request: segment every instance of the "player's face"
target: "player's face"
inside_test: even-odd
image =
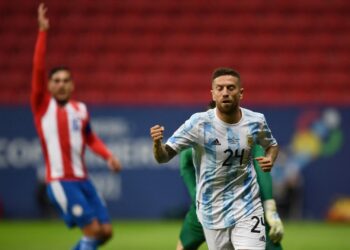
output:
[[[238,78],[230,75],[223,75],[215,78],[212,84],[212,97],[215,102],[217,107],[219,111],[225,114],[230,114],[234,112],[239,106],[240,101],[243,96],[243,88],[241,88],[240,83]]]
[[[60,70],[53,74],[50,79],[49,82],[48,88],[53,97],[59,102],[66,102],[69,100],[74,89],[73,81],[72,81],[70,72],[66,70]]]

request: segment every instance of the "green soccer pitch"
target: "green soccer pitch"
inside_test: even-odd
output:
[[[36,221],[0,220],[0,249],[23,250],[58,250],[71,249],[80,236],[79,229],[68,230],[62,222],[57,220],[50,221]],[[103,250],[169,250],[175,249],[179,230],[181,225],[181,221],[120,221],[118,220],[113,222],[114,228],[114,238],[105,246],[100,248]],[[343,250],[350,249],[350,224],[331,224],[319,222],[285,222],[285,236],[283,240],[283,246],[285,250]],[[207,246],[202,246],[199,250],[206,250]]]

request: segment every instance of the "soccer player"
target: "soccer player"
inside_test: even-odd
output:
[[[179,152],[189,147],[193,148],[197,187],[196,194],[196,202],[197,216],[203,227],[206,240],[209,249],[265,249],[265,229],[262,204],[259,195],[259,189],[252,161],[251,151],[254,144],[259,144],[265,149],[266,155],[256,159],[263,171],[270,171],[278,153],[277,141],[273,137],[263,114],[257,113],[241,107],[240,102],[243,96],[243,89],[241,85],[240,74],[231,68],[218,68],[213,72],[212,81],[212,97],[216,104],[216,108],[207,111],[193,114],[167,141],[165,145],[162,142],[164,127],[157,125],[151,127],[150,132],[153,142],[154,156],[158,163],[164,163],[169,161]]]
[[[88,112],[85,104],[70,99],[74,86],[70,69],[66,67],[57,67],[51,70],[47,79],[45,64],[47,32],[49,28],[49,21],[46,15],[47,9],[43,3],[38,6],[38,22],[39,30],[34,53],[32,79],[31,104],[36,127],[42,146],[46,167],[46,173],[47,191],[49,198],[58,210],[68,227],[79,226],[82,232],[82,237],[73,249],[93,250],[110,239],[112,235],[112,226],[105,204],[98,195],[92,183],[88,178],[87,171],[83,157],[86,145],[98,155],[105,159],[112,171],[121,171],[121,165],[119,161],[107,148],[92,130]]]
[[[180,173],[184,181],[191,198],[191,204],[183,222],[177,247],[177,250],[195,250],[199,248],[201,244],[205,242],[205,238],[202,226],[198,220],[196,213],[196,207],[195,196],[196,188],[195,171],[192,158],[192,148],[184,150],[180,154]],[[283,234],[283,225],[277,213],[275,202],[272,197],[272,184],[270,172],[262,172],[258,163],[254,159],[254,168],[257,174],[257,177],[260,189],[260,196],[264,204],[265,217],[269,216],[268,223],[266,226],[266,250],[282,250],[281,241]],[[261,156],[264,154],[263,149],[259,146],[255,146],[253,149],[253,158]],[[269,208],[269,212],[265,211]],[[271,224],[272,229],[269,228]]]

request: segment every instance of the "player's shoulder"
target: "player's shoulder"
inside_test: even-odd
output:
[[[209,110],[201,112],[194,113],[191,117],[192,119],[196,119],[205,120],[212,119],[214,116],[214,109],[209,109]]]
[[[265,120],[265,118],[264,114],[259,112],[253,111],[249,109],[245,108],[241,108],[241,110],[245,118],[249,120],[256,121],[261,121]]]
[[[215,117],[214,113],[214,109],[209,109],[209,110],[202,112],[198,112],[193,114],[190,118],[191,121],[196,123],[200,123],[207,122],[211,120]]]
[[[88,113],[88,110],[86,104],[80,101],[74,100],[70,100],[69,102],[70,104],[73,108],[75,110],[78,112],[86,114]]]

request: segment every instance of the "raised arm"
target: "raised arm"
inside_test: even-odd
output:
[[[38,111],[43,103],[49,99],[49,95],[47,90],[46,81],[47,79],[45,63],[46,47],[47,30],[49,29],[49,21],[47,17],[46,18],[47,9],[43,3],[41,3],[38,8],[38,26],[39,30],[35,48],[33,60],[32,79],[31,102],[32,107],[34,111]]]
[[[153,140],[153,150],[154,156],[158,163],[165,163],[172,159],[172,158],[178,153],[169,146],[162,143],[164,127],[158,125],[154,125],[150,130],[150,134]]]

